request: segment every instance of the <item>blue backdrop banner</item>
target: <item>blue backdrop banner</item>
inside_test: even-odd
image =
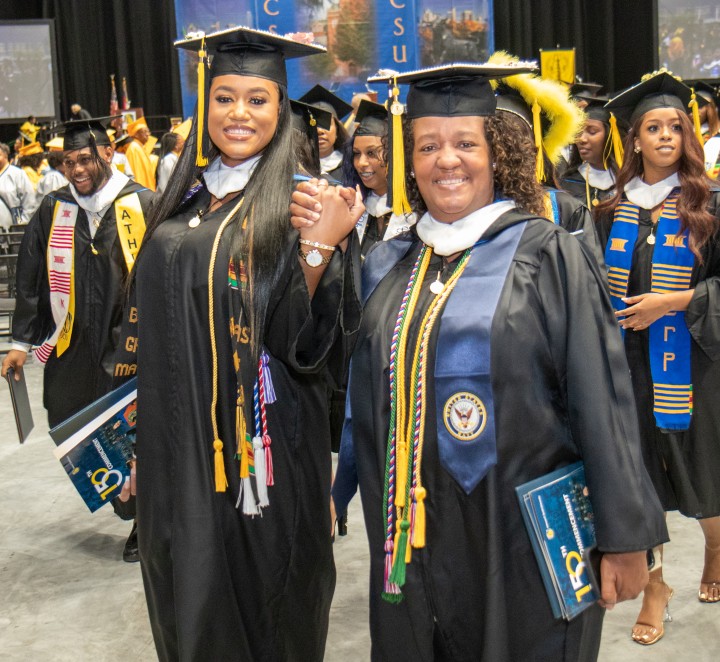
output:
[[[493,49],[493,0],[175,0],[178,37],[201,30],[207,33],[239,25],[244,25],[283,34],[290,32],[311,32],[315,42],[328,47],[328,53],[292,62],[288,65],[290,96],[296,99],[316,83],[321,83],[348,101],[355,92],[373,91],[366,84],[367,77],[383,67],[403,71],[455,61],[485,61]],[[184,116],[192,115],[196,100],[196,56],[180,51],[180,61]]]

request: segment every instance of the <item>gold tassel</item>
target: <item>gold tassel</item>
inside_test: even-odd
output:
[[[244,442],[246,438],[247,432],[246,420],[244,415],[243,398],[239,395],[237,399],[236,410],[236,428],[237,450],[237,458],[242,461],[244,453]],[[241,465],[241,477],[246,477],[242,475],[242,463]]]
[[[405,495],[407,484],[407,468],[408,458],[407,447],[404,440],[398,440],[396,452],[396,482],[394,504],[396,507],[403,508],[406,504]]]
[[[228,486],[228,484],[225,472],[223,453],[223,442],[218,439],[214,439],[213,446],[215,451],[215,455],[214,459],[215,463],[215,492],[225,492]]]
[[[247,435],[245,435],[239,440],[240,458],[240,478],[245,478],[249,477],[249,459],[248,444]]]
[[[702,132],[702,128],[699,113],[699,108],[696,96],[694,89],[692,89],[692,93],[691,100],[688,106],[691,108],[694,128],[696,137],[702,147],[704,143]]]
[[[616,162],[617,162],[618,168],[621,168],[624,160],[624,151],[620,134],[617,124],[617,120],[614,114],[611,111],[609,120],[610,126],[610,135],[612,142],[612,146]]]
[[[205,39],[203,37],[198,55],[199,57],[197,73],[198,83],[197,135],[196,138],[197,142],[196,149],[196,164],[199,168],[208,165],[208,160],[203,154],[203,142],[205,118],[205,59],[207,54],[205,48]]]
[[[424,548],[426,543],[426,521],[424,501],[427,495],[424,487],[417,487],[414,492],[415,505],[415,509],[412,527],[412,547],[417,548]]]
[[[542,138],[541,116],[541,108],[537,100],[535,100],[532,107],[534,140],[537,151],[536,158],[536,177],[539,182],[544,182],[545,178],[544,158]]]
[[[404,144],[402,128],[402,121],[403,107],[398,98],[399,90],[395,81],[392,91],[393,99],[391,106],[393,141],[392,148],[393,170],[392,182],[393,202],[392,213],[399,216],[412,212],[407,197],[405,182],[405,165]]]

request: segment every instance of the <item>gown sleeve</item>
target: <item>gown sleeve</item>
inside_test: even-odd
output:
[[[696,283],[694,293],[686,313],[686,322],[691,335],[698,345],[711,361],[720,360],[720,230],[716,229],[705,253],[704,277]],[[719,223],[720,208],[716,212],[716,227]]]
[[[594,510],[596,535],[599,549],[604,552],[625,552],[646,549],[666,541],[668,537],[662,509],[643,462],[634,399],[626,356],[600,269],[587,248],[566,234],[558,233],[545,247],[538,284],[544,307],[550,349],[566,404],[572,437],[584,462],[587,481]]]
[[[12,334],[14,341],[36,345],[41,344],[51,333],[53,329],[52,317],[49,305],[49,285],[47,275],[46,257],[49,229],[43,219],[50,219],[52,206],[55,201],[47,197],[30,221],[23,237],[18,256],[16,274],[16,305],[13,317]]]
[[[284,285],[280,288],[268,311],[265,338],[265,344],[272,355],[282,359],[293,369],[301,373],[317,373],[330,362],[337,365],[329,367],[339,380],[344,370],[344,365],[349,349],[348,339],[358,330],[361,317],[361,308],[359,286],[360,252],[356,233],[351,233],[347,249],[344,253],[340,251],[335,252],[321,279],[311,301],[307,288],[303,271],[297,257],[298,235],[294,230],[288,238],[285,258],[287,266],[281,280]]]

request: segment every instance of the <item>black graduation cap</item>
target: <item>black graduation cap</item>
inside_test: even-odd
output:
[[[589,119],[597,120],[609,125],[610,111],[604,106],[608,103],[609,99],[606,95],[598,96],[591,96],[579,95],[573,98],[580,100],[585,101],[586,105],[583,109]]]
[[[64,124],[64,151],[72,151],[95,145],[96,146],[109,146],[111,142],[107,132],[107,127],[112,120],[116,119],[121,116],[117,115],[89,119],[71,120]]]
[[[454,63],[399,74],[383,72],[378,75],[368,78],[368,83],[379,82],[387,82],[411,85],[407,97],[407,116],[411,119],[429,116],[493,116],[496,108],[496,98],[489,81],[521,73],[531,73],[537,70],[523,63],[516,65],[502,65]]]
[[[358,108],[355,120],[358,123],[354,133],[355,136],[371,136],[384,137],[388,132],[388,125],[387,110],[383,105],[367,100],[362,100]]]
[[[205,35],[190,34],[186,39],[176,41],[174,46],[200,53],[201,51],[214,56],[210,68],[210,77],[229,74],[261,77],[287,86],[287,78],[285,60],[326,52],[324,47],[314,44],[303,43],[288,37],[261,30],[239,26]]]
[[[124,146],[133,140],[133,136],[129,134],[125,133],[120,136],[116,137],[114,141],[116,149]]]
[[[328,111],[322,109],[318,107],[296,100],[290,100],[290,103],[293,115],[293,127],[305,133],[317,133],[317,127],[328,131],[331,127],[332,121],[332,114]]]
[[[590,82],[585,83],[581,82],[577,82],[570,86],[569,91],[569,95],[574,98],[583,97],[583,98],[590,97],[594,97],[598,96],[604,85]]]
[[[700,103],[700,101],[701,99],[708,103],[714,103],[716,107],[720,105],[720,98],[718,95],[716,88],[703,81],[698,81],[692,85]],[[706,104],[699,103],[701,107]]]
[[[666,72],[660,72],[618,94],[606,104],[606,108],[632,125],[635,120],[651,110],[662,108],[674,108],[688,114],[693,94],[692,90],[682,82]]]
[[[320,108],[330,112],[339,119],[342,119],[352,111],[352,106],[323,86],[318,84],[312,88],[302,96],[300,97],[300,101]]]

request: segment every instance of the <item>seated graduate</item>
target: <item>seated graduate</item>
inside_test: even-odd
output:
[[[604,608],[638,595],[647,581],[646,549],[668,538],[662,511],[642,462],[627,365],[602,275],[584,244],[542,217],[544,192],[534,174],[535,155],[525,149],[506,113],[495,115],[496,99],[487,80],[528,71],[520,66],[448,65],[397,75],[392,84],[410,83],[407,105],[406,183],[410,205],[423,216],[408,233],[376,245],[363,264],[363,317],[351,364],[344,446],[348,443],[356,461],[371,556],[370,621],[373,660],[421,660],[440,659],[490,661],[596,659]],[[602,601],[568,623],[554,620],[515,492],[516,486],[578,460],[584,461],[602,564]],[[403,111],[396,98],[393,109]]]
[[[679,510],[683,515],[698,519],[705,538],[705,559],[697,597],[701,602],[720,603],[720,488],[717,475],[720,464],[720,410],[717,405],[720,382],[720,190],[705,175],[699,122],[694,126],[687,114],[692,107],[692,90],[668,73],[660,70],[612,99],[606,106],[631,125],[625,140],[623,164],[618,174],[615,196],[598,206],[598,229],[605,252],[612,303],[624,332],[624,344],[631,372],[645,464],[665,510]],[[663,617],[674,591],[665,583],[661,566],[652,571],[644,593],[642,609],[632,630],[632,640],[644,645],[655,644],[664,634]]]
[[[360,311],[355,295],[354,266],[359,263],[350,207],[361,204],[352,190],[330,187],[323,195],[324,216],[316,227],[295,232],[289,225],[288,205],[297,168],[284,59],[324,52],[324,48],[265,32],[242,27],[181,41],[177,45],[200,53],[198,107],[186,145],[173,174],[148,223],[147,240],[137,262],[136,285],[139,330],[137,472],[140,553],[149,614],[160,660],[322,660],[335,577],[330,536],[329,497],[331,462],[327,403],[328,374],[342,373],[342,338],[357,328]],[[208,71],[206,51],[214,55]]]
[[[343,148],[349,139],[349,135],[342,121],[352,110],[352,106],[323,86],[318,84],[298,99],[332,114],[332,126],[327,130],[322,128],[318,129],[321,167],[321,173],[337,181],[342,181]]]
[[[583,203],[591,210],[604,200],[614,195],[614,185],[621,161],[621,145],[619,139],[613,144],[611,129],[611,121],[616,123],[609,110],[604,107],[609,98],[602,96],[585,98],[586,103],[584,109],[586,117],[581,131],[571,148],[569,164],[560,181],[561,187]]]

